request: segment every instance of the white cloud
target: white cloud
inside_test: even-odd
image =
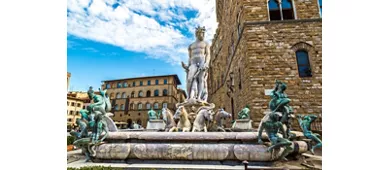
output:
[[[215,0],[118,0],[68,0],[68,19],[67,23],[68,29],[68,33],[75,36],[121,47],[127,50],[147,53],[148,57],[159,58],[173,64],[178,64],[182,61],[187,61],[187,47],[194,39],[194,30],[197,25],[206,26],[206,39],[210,44],[217,27],[215,8]],[[198,11],[198,16],[187,21],[183,13],[184,10],[193,10]],[[191,37],[182,34],[187,31],[190,31]],[[111,6],[116,3],[120,4],[115,9]],[[172,26],[179,26],[180,30],[176,29]],[[167,23],[163,25],[159,23]]]

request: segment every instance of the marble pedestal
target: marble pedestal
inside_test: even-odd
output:
[[[148,130],[152,129],[159,130],[164,130],[166,125],[164,121],[162,120],[149,120],[147,124],[147,125],[146,129]]]
[[[237,120],[236,120],[232,127],[233,132],[235,130],[243,131],[241,130],[252,130],[252,120],[248,119],[239,119]]]

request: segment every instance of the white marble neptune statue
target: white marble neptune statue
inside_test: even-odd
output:
[[[204,40],[205,32],[205,27],[196,27],[196,41],[191,44],[188,48],[189,54],[189,58],[188,65],[182,62],[182,65],[185,70],[187,74],[186,82],[187,84],[187,94],[188,92],[187,102],[190,98],[200,102],[207,102],[208,93],[207,90],[207,71],[209,67],[210,57],[210,45]]]

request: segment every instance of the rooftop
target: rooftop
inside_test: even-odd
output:
[[[164,77],[174,77],[174,78],[178,85],[181,85],[181,83],[177,75],[175,74],[171,74],[173,75],[164,75],[154,76],[138,77],[128,78],[120,79],[104,80],[101,82],[105,82],[120,81],[128,80],[141,79],[151,78]]]

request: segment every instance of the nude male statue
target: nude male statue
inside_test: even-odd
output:
[[[207,83],[205,75],[209,67],[210,57],[210,46],[205,40],[204,42],[205,27],[196,27],[196,41],[188,47],[189,55],[189,59],[188,66],[182,62],[182,67],[186,70],[187,74],[187,85],[188,99],[196,98],[199,102],[208,97],[203,96],[208,94],[205,90],[205,83]]]
[[[272,146],[271,146],[266,150],[270,152],[278,148],[284,147],[285,149],[282,153],[279,159],[283,160],[287,160],[286,157],[289,154],[294,150],[291,146],[292,142],[287,139],[287,134],[285,130],[283,129],[283,125],[279,120],[278,122],[279,116],[275,113],[271,113],[269,116],[269,120],[265,122],[262,123],[258,132],[258,142],[259,144],[263,144],[262,138],[261,140],[263,130],[265,130],[269,139],[271,142]],[[282,132],[284,138],[280,138],[277,134],[278,132]]]

